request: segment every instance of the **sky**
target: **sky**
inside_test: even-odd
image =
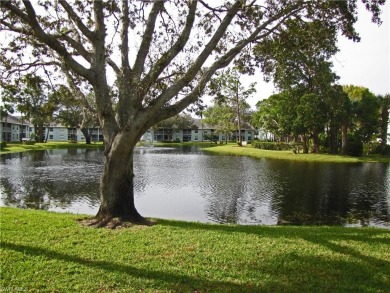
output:
[[[340,35],[338,41],[338,45],[340,50],[333,59],[334,66],[334,70],[339,77],[339,84],[344,85],[353,85],[366,87],[372,92],[377,95],[390,94],[390,0],[383,7],[381,17],[383,23],[379,26],[371,22],[371,15],[360,3],[359,7],[358,20],[355,27],[361,38],[360,42],[356,43]],[[257,83],[257,93],[247,101],[255,109],[255,105],[259,100],[267,98],[276,91],[272,83],[266,83],[262,81],[262,77],[259,72],[254,78]]]

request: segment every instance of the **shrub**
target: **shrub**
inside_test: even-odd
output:
[[[363,153],[364,155],[379,154],[381,153],[381,144],[378,142],[368,142],[363,145]]]
[[[7,145],[8,144],[4,141],[3,141],[1,142],[0,143],[0,150],[3,150]]]
[[[253,142],[253,146],[260,149],[271,150],[291,150],[293,147],[289,144],[281,142],[273,142],[255,141],[257,142]]]
[[[348,155],[353,156],[362,156],[363,152],[363,143],[359,140],[355,138],[350,138],[347,143],[347,147],[346,151]]]
[[[30,141],[32,140],[28,141],[23,141],[23,144],[26,145],[33,145],[37,142],[35,141]]]

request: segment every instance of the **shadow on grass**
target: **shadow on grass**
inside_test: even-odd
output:
[[[367,263],[357,262],[353,259],[330,259],[325,256],[302,255],[296,252],[285,252],[281,258],[276,260],[255,259],[250,265],[244,263],[240,270],[247,271],[258,276],[258,284],[239,284],[240,280],[223,281],[220,277],[216,280],[186,275],[185,273],[175,273],[167,271],[141,268],[125,264],[99,260],[95,261],[84,259],[78,256],[54,251],[48,249],[5,242],[1,243],[2,248],[14,251],[34,257],[43,257],[68,262],[111,273],[122,274],[120,278],[127,279],[131,277],[152,282],[147,289],[159,291],[165,290],[175,292],[348,292],[386,292],[390,285],[388,276],[389,266],[388,262],[381,261],[369,258],[364,258]],[[342,248],[337,245],[326,244],[328,248],[341,253],[346,253],[361,259],[360,253]],[[272,275],[272,279],[261,279],[268,275]],[[323,242],[313,241],[317,244],[324,245]]]
[[[247,291],[246,286],[229,282],[209,280],[193,277],[182,274],[177,274],[161,271],[157,271],[137,268],[129,265],[123,265],[111,262],[103,261],[93,261],[84,259],[77,256],[57,252],[46,249],[35,247],[4,242],[0,242],[3,249],[8,249],[33,256],[43,256],[49,259],[55,259],[93,268],[102,269],[108,272],[115,272],[127,275],[130,275],[136,278],[158,280],[163,283],[166,289],[176,292],[189,292],[206,291],[243,292]],[[162,288],[154,288],[158,290]]]
[[[366,255],[359,251],[353,248],[334,243],[334,241],[352,241],[372,245],[376,244],[389,246],[390,230],[358,228],[312,226],[305,227],[299,226],[240,226],[218,225],[187,222],[182,222],[166,220],[158,220],[157,224],[183,229],[196,230],[213,231],[229,233],[238,233],[253,234],[259,237],[279,238],[302,239],[316,245],[320,245],[331,251],[352,257],[374,265],[378,267],[385,266],[390,266],[390,261],[383,259],[379,259]]]

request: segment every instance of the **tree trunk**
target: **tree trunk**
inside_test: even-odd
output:
[[[380,135],[381,141],[381,153],[384,155],[386,153],[387,137],[388,126],[389,118],[389,112],[387,108],[388,107],[383,106],[381,112],[381,127],[380,125],[381,133],[381,137]]]
[[[19,133],[19,141],[22,142],[23,140],[23,134],[24,120],[22,115],[21,120],[21,127]]]
[[[114,218],[119,218],[120,221],[128,221],[138,223],[145,223],[146,221],[138,212],[135,206],[134,199],[134,189],[133,154],[135,145],[137,141],[130,136],[128,132],[120,131],[116,136],[108,151],[105,155],[106,157],[104,171],[100,183],[100,189],[101,205],[96,217],[99,222],[103,226]]]
[[[315,130],[313,133],[313,146],[312,153],[318,153],[319,149],[319,138],[318,131]]]
[[[43,123],[38,123],[35,128],[36,132],[36,141],[39,143],[43,142]]]
[[[342,125],[342,139],[341,154],[344,155],[347,153],[347,136],[348,126],[348,122],[344,122]]]
[[[85,138],[86,142],[86,144],[91,144],[91,134],[88,128],[80,128],[81,131]]]
[[[237,83],[236,94],[236,101],[237,105],[236,106],[238,126],[238,134],[239,138],[238,143],[239,146],[242,146],[241,128],[241,117],[240,108],[239,91],[238,85]]]
[[[47,143],[49,136],[50,128],[50,124],[49,124],[46,129],[45,139],[44,142]]]
[[[308,140],[306,134],[302,135],[303,151],[304,154],[307,154],[308,152]]]
[[[332,154],[336,154],[338,151],[338,141],[337,137],[338,131],[339,129],[334,125],[333,124],[330,128],[329,133],[329,141],[330,151]]]

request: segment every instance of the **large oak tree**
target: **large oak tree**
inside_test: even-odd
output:
[[[105,143],[105,165],[100,184],[101,205],[97,215],[97,225],[104,225],[115,217],[131,221],[144,221],[134,205],[133,178],[133,149],[143,133],[158,122],[175,115],[197,101],[205,86],[216,71],[227,66],[234,60],[244,69],[251,71],[250,63],[251,44],[262,42],[266,37],[284,30],[288,19],[316,20],[340,30],[348,37],[357,40],[358,36],[353,27],[356,20],[357,0],[340,1],[284,0],[250,1],[186,1],[182,0],[118,1],[68,1],[64,0],[52,1],[38,0],[34,1],[4,0],[0,2],[0,28],[10,41],[1,44],[1,80],[42,65],[66,66],[72,74],[87,81],[93,88],[97,112]],[[379,22],[380,7],[385,1],[362,0],[372,13],[374,21]],[[110,94],[111,76],[115,76],[116,95]]]

